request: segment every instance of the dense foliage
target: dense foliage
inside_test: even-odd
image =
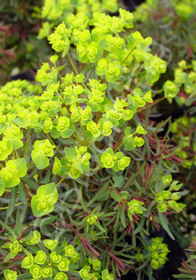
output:
[[[109,1],[60,1],[45,0],[42,8],[34,7],[34,18],[42,20],[37,41],[41,44],[47,39],[51,48],[48,59],[49,46],[33,83],[25,80],[10,81],[0,88],[0,168],[0,223],[2,227],[0,241],[1,274],[7,279],[54,279],[113,280],[132,269],[142,278],[154,279],[157,270],[163,267],[168,259],[170,249],[161,237],[151,237],[151,232],[163,229],[173,241],[176,235],[183,235],[170,224],[170,214],[176,222],[178,217],[186,212],[186,199],[191,191],[183,182],[179,175],[182,167],[186,169],[189,177],[196,163],[195,124],[194,107],[196,90],[196,60],[186,60],[176,56],[172,68],[173,74],[169,76],[167,63],[152,50],[154,43],[151,37],[143,37],[137,29],[137,21],[141,23],[146,20],[142,15],[144,8],[146,19],[154,1],[149,1],[133,13],[118,7],[118,3]],[[171,105],[174,101],[189,112],[172,122],[167,119],[157,124],[152,118],[156,105],[163,100]],[[192,20],[195,14],[187,10],[187,16],[181,16],[180,2],[172,6],[181,21]],[[169,127],[161,137],[160,134],[169,121]],[[118,15],[112,16],[104,12],[114,13],[119,11]],[[127,235],[130,239],[129,245],[125,240]],[[194,4],[189,3],[191,8],[195,8]]]

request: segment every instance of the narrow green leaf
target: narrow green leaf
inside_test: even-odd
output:
[[[120,209],[118,209],[116,218],[115,223],[113,227],[114,230],[118,230],[118,226],[120,215]]]
[[[171,239],[175,240],[175,238],[170,230],[168,226],[168,221],[164,214],[160,212],[158,213],[161,224],[165,230],[171,238]]]
[[[125,229],[127,225],[126,225],[125,210],[125,204],[124,202],[119,210],[121,211],[119,211],[120,213],[120,219],[122,224]]]
[[[106,183],[96,194],[89,202],[86,206],[88,208],[93,202],[97,200],[99,201],[103,201],[107,199],[109,194],[109,190],[106,188],[108,188],[108,184]]]
[[[26,194],[24,190],[23,183],[20,181],[18,188],[19,196],[20,199],[23,204],[27,204]]]
[[[12,214],[15,208],[16,198],[16,187],[13,187],[11,190],[11,196],[8,208],[6,215],[7,215],[7,218]]]
[[[20,179],[31,188],[35,190],[36,190],[40,187],[34,183],[34,182],[29,179],[27,175],[22,178]]]
[[[137,233],[141,232],[142,229],[144,225],[145,219],[143,216],[139,224],[135,230],[134,230],[133,234],[137,234]]]
[[[12,252],[8,253],[8,255],[4,258],[4,262],[6,262],[10,259],[12,254],[10,253]]]
[[[22,232],[22,225],[20,219],[20,210],[18,207],[16,215],[16,230],[17,236],[21,236]]]
[[[51,217],[49,217],[42,219],[38,220],[34,220],[36,221],[33,223],[33,226],[38,227],[45,226],[49,224],[54,222],[57,218],[59,216],[55,216]]]
[[[121,202],[122,198],[119,193],[119,196],[115,191],[111,191],[110,193],[111,199],[112,197],[115,201],[120,202]]]

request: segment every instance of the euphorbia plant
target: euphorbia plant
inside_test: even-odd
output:
[[[125,10],[119,9],[120,17],[112,17],[102,13],[94,13],[91,19],[82,13],[76,15],[71,14],[65,18],[48,37],[49,42],[56,53],[50,57],[50,62],[45,62],[38,71],[36,78],[39,85],[31,85],[27,82],[20,81],[8,83],[1,89],[0,96],[2,102],[0,123],[1,139],[1,194],[2,198],[7,198],[11,192],[11,204],[8,209],[6,220],[10,217],[15,209],[19,209],[17,216],[17,228],[19,232],[28,230],[27,226],[19,227],[19,221],[25,206],[37,219],[32,222],[32,226],[40,227],[40,231],[43,237],[52,235],[51,227],[59,226],[63,231],[57,230],[54,242],[44,241],[44,246],[51,250],[61,236],[72,237],[73,233],[77,236],[65,251],[62,261],[57,265],[58,256],[51,254],[46,266],[40,267],[48,256],[47,252],[38,251],[34,247],[35,259],[22,246],[21,239],[15,236],[4,248],[9,248],[13,258],[22,251],[27,255],[16,269],[22,274],[27,268],[34,279],[42,279],[55,276],[55,279],[67,279],[64,271],[68,271],[70,252],[72,252],[77,268],[82,267],[79,274],[82,279],[114,279],[108,270],[112,270],[115,275],[125,272],[127,266],[142,262],[143,267],[151,263],[150,275],[166,261],[167,249],[160,263],[157,262],[158,255],[151,255],[154,242],[148,247],[145,242],[144,234],[148,234],[150,226],[161,224],[171,237],[175,238],[169,228],[166,216],[167,212],[179,212],[185,206],[176,201],[185,193],[177,192],[181,186],[177,181],[172,182],[171,172],[175,171],[175,164],[165,143],[159,143],[153,136],[153,127],[148,128],[146,116],[138,113],[152,106],[153,100],[152,86],[166,70],[166,63],[150,53],[151,38],[144,39],[139,32],[130,32],[133,25],[133,15]],[[133,243],[131,246],[132,252],[130,256],[123,249],[118,258],[115,254],[115,241],[126,233],[131,234]],[[92,263],[94,270],[97,265],[96,260],[85,259],[89,253],[92,257],[101,255],[102,271],[99,275],[90,273]],[[145,255],[143,259],[138,257],[141,252],[136,246],[138,235],[142,237]],[[15,271],[5,270],[4,277],[16,277]],[[72,246],[78,245],[78,253],[74,252]],[[114,234],[114,240],[110,242],[109,234]],[[173,93],[169,92],[166,96],[173,98]],[[13,257],[13,244],[17,246]],[[27,245],[35,245],[29,239]],[[82,256],[81,261],[76,258],[78,254]],[[170,88],[171,84],[168,82],[165,87]],[[3,200],[3,210],[7,201]],[[37,232],[33,240],[40,236]],[[163,241],[157,240],[158,245]],[[50,265],[51,260],[56,264]],[[156,151],[159,155],[153,156]]]

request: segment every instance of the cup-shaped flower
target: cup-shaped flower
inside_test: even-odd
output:
[[[51,118],[49,118],[49,117],[45,119],[43,125],[43,129],[44,133],[48,133],[52,130],[53,126],[53,124]]]
[[[142,134],[147,134],[147,131],[143,128],[141,124],[139,123],[136,129],[135,133]]]
[[[62,258],[62,256],[61,255],[57,255],[57,253],[56,252],[52,252],[50,255],[50,258],[52,262],[56,264],[60,262]]]
[[[87,49],[85,44],[77,44],[77,48],[78,60],[83,63],[87,63],[89,59],[87,53],[88,55]]]
[[[168,203],[167,203],[170,208],[174,210],[178,213],[183,210],[186,205],[182,203],[179,203],[174,200],[169,200]]]
[[[102,58],[99,60],[98,61],[96,65],[96,74],[100,76],[102,76],[106,74],[107,69],[107,65],[108,61],[104,58]]]
[[[120,170],[124,170],[130,163],[131,159],[128,157],[125,156],[121,158],[118,162],[118,167]]]
[[[74,122],[75,122],[79,121],[81,117],[81,113],[82,109],[78,106],[75,104],[73,104],[70,106],[71,118],[73,121]]]
[[[171,193],[170,191],[163,191],[158,193],[157,193],[155,197],[155,200],[159,202],[166,200],[170,197]]]
[[[109,63],[107,68],[106,75],[106,79],[107,81],[112,83],[116,81],[119,77],[121,73],[121,65],[116,61]]]
[[[8,155],[12,153],[13,148],[13,144],[8,140],[2,140],[4,141],[0,141],[0,161],[5,161],[3,160],[7,159]]]
[[[9,248],[11,253],[11,258],[14,258],[18,253],[22,252],[22,247],[19,242],[20,241],[15,240],[13,243],[9,244]]]
[[[41,239],[41,235],[40,235],[39,231],[36,230],[32,231],[31,231],[28,236],[21,240],[26,244],[29,245],[34,245],[38,243],[39,243],[40,239]]]
[[[88,278],[91,267],[89,266],[84,266],[79,272],[80,275],[83,280],[88,280],[89,278],[89,276]]]
[[[39,279],[41,276],[41,267],[38,265],[34,265],[30,267],[29,270],[33,277],[33,279]]]
[[[166,212],[168,207],[166,202],[160,202],[157,204],[157,208],[159,212]]]
[[[68,53],[70,45],[70,43],[67,32],[64,22],[60,24],[56,27],[56,29],[53,33],[48,36],[48,39],[50,43],[51,44],[53,49],[57,52],[63,52],[62,56],[64,56]]]
[[[46,254],[43,250],[39,250],[35,256],[34,260],[35,262],[36,263],[40,265],[44,264],[46,260]]]
[[[48,266],[49,267],[45,267],[41,269],[41,273],[42,277],[46,278],[51,277],[52,277],[53,273],[52,268]]]
[[[98,218],[95,214],[92,214],[88,215],[88,216],[84,218],[87,224],[90,225],[96,224]]]
[[[90,106],[87,106],[81,113],[81,120],[82,118],[81,123],[83,124],[87,123],[89,119],[90,120],[92,117],[92,111]]]
[[[108,148],[108,149],[105,150],[107,151],[103,151],[105,152],[101,155],[100,159],[103,166],[103,167],[108,168],[112,168],[114,165],[113,155],[113,151],[112,148]]]
[[[92,90],[89,95],[89,102],[90,100],[89,104],[91,104],[93,112],[94,111],[98,111],[100,110],[100,106],[98,104],[103,102],[104,100],[105,92],[102,91],[98,89],[92,89]]]
[[[44,241],[44,246],[50,250],[53,251],[56,246],[57,246],[58,242],[57,238],[56,240],[46,239]]]
[[[35,195],[32,199],[31,201],[31,205],[33,212],[34,216],[39,217],[46,215],[53,211],[54,207],[53,203],[46,201],[47,197],[43,196],[39,196]]]
[[[53,174],[57,174],[61,169],[62,165],[61,166],[61,161],[56,157],[55,156],[55,161],[54,162],[52,172],[53,170]]]
[[[52,145],[48,139],[44,140],[39,140],[35,141],[34,146],[34,148],[31,154],[31,156],[35,164],[38,169],[42,169],[46,168],[49,164],[49,162],[48,157],[52,157],[54,155],[54,151],[55,145]]]
[[[68,271],[69,270],[69,266],[70,262],[68,258],[63,258],[58,265],[58,269],[61,271]]]
[[[58,193],[56,189],[55,183],[51,183],[39,187],[38,191],[37,189],[37,194],[33,197],[31,201],[31,205],[33,212],[33,213],[36,217],[40,217],[41,216],[46,215],[53,211],[54,207],[54,205],[56,202],[58,198]]]
[[[17,280],[17,272],[16,271],[12,271],[12,270],[7,269],[3,271],[5,278],[5,280]]]
[[[68,278],[66,274],[62,272],[58,272],[60,273],[57,273],[54,279],[55,280],[68,280]]]
[[[62,116],[58,118],[58,123],[56,129],[57,127],[57,131],[64,131],[68,128],[70,123],[69,118],[65,116]]]
[[[94,63],[100,59],[102,55],[103,51],[99,45],[95,42],[91,42],[89,46],[88,44],[87,51],[87,56],[90,62],[93,63]]]
[[[163,177],[162,178],[163,186],[165,186],[169,185],[172,181],[172,174],[168,174],[170,175],[167,175]]]
[[[94,259],[90,257],[87,259],[89,260],[89,264],[91,264],[92,265],[94,270],[97,271],[101,270],[101,260],[97,259],[98,258]]]
[[[104,123],[103,121],[102,130],[102,134],[105,136],[109,136],[113,133],[112,132],[113,125],[111,121],[105,121]]]
[[[143,146],[145,142],[143,138],[141,137],[135,136],[133,139],[134,146],[137,147],[138,146],[139,147]]]
[[[74,77],[74,81],[75,80],[77,84],[82,83],[85,78],[85,75],[81,73],[79,74],[78,74]],[[86,30],[84,30],[88,32],[90,31]]]
[[[119,10],[120,16],[120,17],[123,21],[124,22],[124,26],[127,28],[133,28],[134,24],[133,26],[133,21],[134,17],[132,12],[131,14],[130,12],[120,8]]]
[[[94,137],[99,137],[100,135],[100,133],[98,125],[93,121],[90,121],[88,122],[86,127],[89,132],[90,130],[90,132],[93,136]]]
[[[112,110],[109,110],[108,115],[110,119],[114,125],[118,125],[119,122],[116,121],[119,121],[122,117],[122,113]]]
[[[167,80],[164,84],[163,87],[164,91],[164,95],[171,104],[173,98],[176,97],[177,93],[179,92],[179,88],[171,81]]]
[[[76,253],[75,249],[74,249],[73,245],[70,244],[66,246],[65,249],[65,256],[68,257],[72,258]]]
[[[13,187],[19,184],[20,180],[20,178],[25,176],[27,172],[27,168],[25,160],[26,159],[20,158],[15,160],[10,160],[6,162],[6,167],[1,169],[0,173],[1,177],[1,178],[5,183],[5,187]]]
[[[135,214],[142,214],[145,210],[146,212],[146,207],[145,209],[142,205],[144,204],[144,202],[134,199],[131,200],[131,201],[127,203],[128,207],[129,207],[128,212],[128,216],[131,222],[133,219],[132,215]]]
[[[12,144],[13,150],[16,150],[22,147],[23,146],[23,142],[19,139],[23,138],[23,134],[21,130],[20,131],[20,127],[15,126],[17,125],[12,124],[12,125],[5,127],[5,130],[4,128],[3,133],[5,137],[3,139],[4,141],[8,141]]]
[[[69,177],[72,179],[76,179],[80,177],[82,173],[79,169],[74,167],[73,165],[69,171]]]
[[[150,90],[145,94],[144,99],[146,102],[151,103],[153,102],[152,96],[152,92]]]
[[[109,271],[106,269],[105,268],[102,272],[102,280],[114,280],[114,275],[113,274],[109,274]]]
[[[34,260],[33,256],[29,253],[23,260],[21,264],[21,267],[25,269],[29,269],[30,267],[34,265]]]

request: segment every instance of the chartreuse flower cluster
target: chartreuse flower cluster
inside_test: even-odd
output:
[[[185,20],[187,20],[191,18],[193,16],[195,16],[196,6],[196,5],[195,1],[187,0],[185,2],[181,0],[175,0],[172,4],[172,5],[175,10],[176,14],[180,17],[181,17]]]
[[[169,252],[169,248],[168,250],[167,244],[166,244],[162,242],[162,238],[158,237],[154,238],[153,238],[150,246],[148,246],[148,249],[150,253],[151,259],[151,265],[153,269],[158,269],[160,268],[166,263],[167,259],[167,255]]]
[[[25,81],[10,82],[1,88],[0,95],[1,104],[0,109],[0,130],[2,139],[0,143],[1,150],[0,155],[1,160],[5,161],[0,172],[0,192],[1,196],[9,188],[17,186],[23,177],[27,176],[28,166],[34,165],[39,171],[52,166],[53,175],[75,179],[94,170],[91,167],[91,161],[96,162],[96,170],[103,168],[111,169],[116,172],[125,170],[131,162],[131,158],[118,149],[124,145],[124,151],[132,151],[136,148],[144,145],[143,137],[147,132],[139,121],[132,122],[132,126],[127,125],[139,108],[153,102],[151,95],[151,85],[158,80],[160,74],[166,71],[166,63],[159,58],[150,54],[149,49],[151,38],[144,39],[138,31],[130,34],[121,36],[121,32],[133,26],[133,15],[127,11],[120,9],[120,17],[113,17],[99,13],[94,13],[92,19],[71,14],[55,30],[48,38],[54,50],[66,57],[76,73],[70,72],[65,75],[61,74],[62,67],[55,66],[59,57],[55,54],[50,59],[50,63],[44,63],[38,72],[36,78],[43,86],[34,86]],[[47,191],[39,189],[32,203],[36,217],[47,213],[53,209],[53,205],[57,199],[56,192],[48,202],[50,206],[43,203],[39,207],[35,205]],[[107,144],[104,150],[96,149],[101,141],[107,143],[109,137],[114,137],[122,127],[125,132],[122,140],[116,150]],[[78,62],[86,68],[79,74],[75,66]],[[56,146],[53,142],[59,139],[63,139]],[[116,99],[111,96],[112,91],[116,91]],[[61,144],[64,139],[66,145]],[[132,83],[132,89],[129,88]]]
[[[192,63],[187,66],[187,61],[183,60],[179,62],[178,67],[174,71],[174,78],[173,82],[171,81],[167,81],[164,86],[165,94],[166,98],[170,101],[174,98],[177,103],[181,106],[185,106],[190,107],[190,114],[185,115],[172,122],[170,129],[171,132],[174,133],[174,137],[178,145],[176,151],[176,155],[181,158],[182,164],[185,168],[189,168],[196,163],[195,149],[195,134],[193,133],[196,121],[196,118],[192,114],[193,107],[192,109],[196,94],[196,61],[192,59]]]
[[[39,231],[35,230],[30,233],[25,237],[18,241],[12,237],[10,238],[10,242],[6,243],[2,248],[7,248],[11,251],[6,257],[4,261],[8,261],[10,258],[14,258],[19,254],[25,254],[25,256],[22,260],[20,265],[24,272],[23,274],[17,275],[17,272],[9,269],[4,270],[4,275],[6,280],[13,280],[20,279],[17,277],[29,277],[29,273],[33,279],[43,279],[66,280],[71,279],[68,277],[77,277],[74,279],[91,280],[96,280],[100,279],[105,280],[114,280],[114,276],[109,273],[107,269],[102,270],[101,265],[101,261],[97,258],[92,258],[90,257],[86,258],[85,263],[87,265],[82,265],[80,261],[80,255],[71,244],[68,244],[65,239],[61,244],[57,239],[53,240],[49,239],[44,239],[42,243],[41,238]],[[28,245],[32,245],[29,248]],[[31,250],[33,244],[33,250]]]
[[[196,123],[196,117],[194,116],[188,116],[184,115],[176,120],[172,123],[170,129],[173,134],[174,132],[174,135],[175,139],[179,146],[178,146],[176,150],[176,154],[182,161],[182,166],[189,169],[194,165],[196,165],[196,147],[195,142],[196,144],[195,137],[195,133],[191,133],[194,131]]]
[[[144,203],[144,202],[134,199],[131,200],[131,201],[127,203],[128,207],[129,207],[128,210],[128,216],[131,222],[132,220],[133,222],[133,215],[143,214],[144,211],[146,211],[146,208],[142,206]]]
[[[160,74],[166,72],[166,63],[157,57],[150,54],[149,51],[149,47],[153,41],[150,37],[144,39],[138,31],[120,38],[119,33],[123,32],[125,29],[133,27],[133,15],[127,11],[119,8],[120,17],[111,17],[102,13],[95,12],[92,19],[82,16],[72,14],[62,23],[56,27],[55,32],[48,36],[49,41],[53,49],[57,52],[62,52],[64,57],[69,52],[70,44],[75,46],[77,53],[77,59],[84,64],[89,63],[93,63],[95,67],[95,71],[97,75],[104,78],[108,82],[113,83],[124,76],[130,79],[130,74],[134,75],[135,71],[138,70],[144,69],[142,80],[146,80],[146,83],[153,85],[158,79]],[[137,88],[135,91],[135,98],[131,95],[129,95],[129,102],[132,102],[134,109],[134,104],[142,107],[142,104],[151,99],[150,93],[147,89],[145,92]],[[79,26],[75,27],[79,20],[81,21]],[[91,31],[89,26],[95,26]]]
[[[192,105],[195,99],[196,93],[196,61],[192,59],[192,64],[188,66],[186,62],[187,61],[183,60],[178,63],[178,67],[174,71],[174,81],[166,81],[163,87],[164,91],[164,94],[168,101],[171,103],[174,98],[179,105],[184,105],[188,106]]]
[[[168,209],[171,213],[171,210],[173,210],[178,213],[179,212],[185,207],[185,204],[177,202],[184,194],[183,192],[178,192],[178,191],[182,186],[182,184],[178,184],[178,181],[172,181],[172,175],[170,174],[168,175],[163,177],[162,180],[163,183],[162,190],[155,194],[155,201],[157,202],[157,206],[156,206],[159,212],[166,212]],[[168,188],[168,190],[165,190],[165,188]],[[168,187],[169,185],[169,189]]]
[[[190,0],[182,1],[184,0],[175,0],[170,3],[170,10],[167,9],[167,13],[169,12],[165,18],[165,23],[167,23],[168,19],[172,17],[174,14],[184,21],[188,20],[193,16],[195,16],[196,6],[195,2]],[[135,20],[138,21],[146,22],[146,21],[151,13],[156,15],[156,13],[160,4],[159,1],[155,0],[148,0],[146,1],[136,8],[135,16]],[[168,7],[168,2],[167,5],[163,5],[161,6],[165,8]]]
[[[136,254],[136,260],[143,266],[145,261],[150,262],[151,267],[155,270],[159,269],[165,264],[167,260],[167,256],[170,251],[169,252],[168,245],[162,241],[164,240],[163,239],[159,237],[155,237],[150,240],[150,245],[146,247],[146,252],[140,251]]]
[[[54,209],[54,205],[65,214],[64,218],[74,223],[74,229],[90,235],[96,228],[95,242],[100,235],[107,241],[107,228],[114,224],[116,229],[122,225],[125,229],[139,220],[150,219],[151,210],[157,213],[158,206],[162,211],[164,205],[178,211],[181,205],[177,203],[178,193],[172,194],[165,198],[164,187],[160,192],[164,198],[155,197],[153,189],[147,191],[144,202],[141,198],[142,194],[141,190],[132,192],[129,182],[124,191],[124,178],[129,178],[129,167],[148,137],[148,129],[136,112],[153,102],[151,87],[166,70],[166,63],[150,53],[151,38],[143,38],[139,32],[130,32],[133,25],[133,15],[127,11],[119,9],[119,17],[112,17],[97,11],[90,17],[81,13],[69,13],[47,38],[56,54],[52,55],[49,62],[45,62],[37,72],[36,80],[42,85],[35,86],[23,81],[11,82],[2,87],[0,91],[0,148],[1,169],[0,174],[0,196],[6,196],[9,192],[19,208],[24,206],[20,194],[21,189],[28,198],[34,217],[40,217],[50,214]],[[13,239],[5,245],[11,251],[5,259],[7,261],[25,253],[26,255],[21,265],[22,269],[34,279],[54,278],[55,280],[73,278],[87,280],[111,280],[115,277],[106,270],[101,271],[99,259],[79,260],[81,247],[74,248],[72,245],[58,244],[58,240],[45,240],[41,243],[39,233],[34,231],[29,239]],[[57,190],[64,181],[66,190],[77,189],[79,208],[71,214],[66,211],[71,209],[72,204],[58,199],[65,193]],[[15,271],[4,270],[5,280],[18,277]],[[173,98],[172,84],[168,82],[165,87],[168,96]],[[114,199],[115,208],[108,214],[106,206],[110,201]],[[45,14],[53,13],[50,3],[46,1]],[[115,189],[112,185],[114,180],[114,174],[121,179]],[[82,238],[89,250],[96,251]],[[9,212],[14,209],[15,203],[10,206]],[[118,266],[122,263],[114,258]],[[73,202],[71,194],[68,199]],[[58,5],[64,5],[61,0]],[[121,189],[119,195],[116,189]],[[90,182],[86,189],[86,182]],[[63,60],[63,66],[59,65]]]
[[[55,183],[51,183],[49,184],[43,185],[38,188],[37,193],[38,194],[34,195],[31,201],[31,205],[34,216],[38,217],[49,214],[49,213],[53,211],[54,207],[54,205],[57,201],[58,197],[58,194]]]
[[[61,22],[67,19],[74,12],[75,12],[79,20],[75,27],[75,28],[80,27],[81,21],[81,17],[87,17],[85,16],[92,17],[93,12],[101,12],[105,11],[114,13],[118,11],[118,0],[102,0],[104,1],[96,0],[78,0],[74,1],[68,0],[64,1],[60,0],[54,1],[56,0],[45,0],[41,12],[41,18],[48,20],[42,23],[42,26],[39,32],[38,38],[40,39],[48,36],[51,32],[52,28]]]
[[[177,201],[187,192],[183,191],[179,191],[182,186],[178,181],[174,181],[171,174],[167,175],[162,174],[162,177],[152,184],[151,182],[147,188],[146,187],[147,192],[145,198],[137,196],[135,192],[122,191],[124,190],[118,191],[114,189],[110,191],[110,197],[117,203],[114,208],[117,212],[117,218],[116,223],[120,221],[123,227],[126,228],[128,223],[133,227],[138,221],[151,220],[151,216],[157,216],[157,210],[159,215],[167,211],[179,213],[186,205]],[[94,215],[92,216],[88,216],[91,224],[96,224],[98,216]],[[153,173],[156,174],[157,170],[156,168]],[[151,190],[148,193],[148,188]],[[152,189],[155,191],[152,194]]]

